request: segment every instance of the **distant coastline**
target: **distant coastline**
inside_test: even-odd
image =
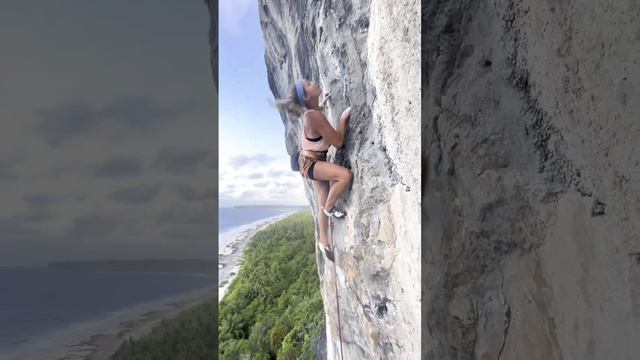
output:
[[[69,326],[60,328],[43,337],[39,337],[36,341],[30,341],[22,346],[7,352],[0,351],[0,358],[4,360],[43,359],[94,360],[110,360],[112,355],[128,337],[137,338],[150,333],[154,327],[200,304],[208,302],[215,306],[216,288],[212,286],[191,291],[139,304],[101,315],[97,318],[75,323]]]
[[[237,273],[238,273],[243,256],[245,247],[255,234],[273,224],[296,213],[293,211],[271,217],[262,219],[249,224],[244,225],[236,229],[230,233],[230,240],[223,246],[219,250],[218,269],[218,280],[219,286],[218,301],[221,301],[226,293],[227,289]],[[291,207],[286,208],[291,210]]]
[[[223,207],[224,208],[249,208],[268,209],[293,209],[297,208],[304,209],[308,208],[308,205],[235,205],[237,206],[233,206]]]
[[[47,267],[52,270],[78,271],[97,272],[116,272],[139,273],[161,273],[180,274],[203,275],[216,276],[218,269],[216,259],[142,259],[140,260],[109,260],[87,261],[58,261],[48,263]]]

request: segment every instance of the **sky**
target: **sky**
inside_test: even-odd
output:
[[[291,171],[289,158],[285,146],[285,129],[279,114],[273,105],[274,99],[268,87],[266,66],[264,60],[264,43],[259,21],[257,0],[221,0],[219,4],[220,23],[219,46],[219,69],[220,73],[219,90],[219,191],[220,207],[242,205],[306,205],[303,183],[299,174]]]
[[[208,9],[202,0],[175,1],[171,0],[73,0],[39,1],[5,0],[0,3],[0,159],[0,265],[39,265],[53,260],[128,258],[199,258],[216,250],[216,167],[218,163],[216,105],[209,60],[210,51],[208,38],[209,18]],[[223,129],[226,136],[249,125],[246,110],[229,110],[225,113],[234,125]],[[257,154],[230,150],[224,159],[246,164],[247,160],[237,156]],[[256,143],[255,131],[239,137],[232,143]],[[258,99],[251,99],[243,108],[259,103]]]

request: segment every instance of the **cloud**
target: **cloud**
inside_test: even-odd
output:
[[[41,136],[46,143],[53,147],[59,147],[79,136],[100,129],[109,128],[119,135],[125,135],[134,132],[141,132],[153,129],[162,121],[176,116],[182,111],[179,107],[158,104],[147,98],[132,96],[118,98],[103,106],[98,106],[89,102],[77,100],[64,103],[52,108],[38,110],[34,113],[36,117],[35,128],[36,133]]]
[[[143,185],[131,187],[126,189],[114,192],[108,196],[117,202],[131,204],[146,203],[152,201],[158,195],[162,188],[162,184],[146,184],[148,185]]]
[[[178,150],[174,148],[162,148],[159,152],[156,158],[154,165],[159,168],[173,174],[191,174],[195,172],[198,166],[204,162],[209,157],[210,152],[204,149]]]
[[[275,168],[268,168],[263,171],[232,171],[221,177],[219,199],[221,206],[231,206],[239,204],[283,204],[304,203],[305,199],[304,186],[298,173]]]
[[[53,196],[43,193],[34,193],[30,194],[25,194],[22,196],[23,200],[30,206],[46,206],[50,205],[56,201]]]
[[[51,166],[48,175],[52,180],[58,180],[61,176],[66,175],[77,173],[85,172],[88,166],[75,162],[73,163],[57,163]]]
[[[17,151],[12,152],[0,153],[0,180],[9,180],[15,178],[14,169],[16,166],[24,161],[26,157],[24,153]]]
[[[49,207],[57,201],[54,197],[48,194],[40,193],[35,193],[33,194],[26,194],[22,197],[27,205],[27,211],[24,213],[17,216],[14,220],[26,223],[39,223],[51,219],[52,217]]]
[[[289,172],[287,171],[274,169],[267,172],[267,175],[272,178],[275,178],[289,176]]]
[[[72,227],[67,232],[67,236],[74,241],[78,241],[91,240],[88,238],[102,238],[112,233],[117,229],[118,221],[114,216],[106,214],[100,214],[94,213],[92,214],[84,214],[74,218]]]
[[[0,239],[7,240],[26,237],[27,238],[37,239],[38,237],[42,238],[42,232],[35,225],[53,218],[49,206],[58,201],[52,195],[41,193],[29,193],[22,196],[23,201],[27,204],[26,210],[11,216],[0,218]]]
[[[164,236],[170,238],[189,239],[200,239],[208,241],[216,241],[212,240],[217,236],[217,229],[211,224],[207,224],[211,226],[204,226],[196,227],[189,225],[174,225],[170,226],[165,230],[160,233]]]
[[[245,190],[247,191],[243,191],[238,197],[238,199],[249,199],[249,200],[261,197],[263,194],[263,192],[254,190]]]
[[[300,181],[290,180],[288,181],[275,181],[273,182],[273,186],[277,188],[292,188],[303,187],[303,185]]]
[[[233,197],[235,193],[241,190],[245,186],[238,186],[234,184],[222,183],[221,182],[218,197],[219,200],[223,198],[224,197]]]
[[[87,200],[89,196],[85,193],[79,193],[74,196],[74,200],[77,202],[83,202]]]
[[[135,158],[119,157],[112,157],[112,158],[105,160],[97,166],[94,172],[94,177],[109,178],[121,178],[134,176],[140,173],[142,166],[141,160]]]
[[[0,239],[7,239],[12,236],[20,235],[26,235],[33,236],[41,234],[41,230],[33,226],[35,225],[53,218],[49,207],[60,200],[49,194],[41,193],[29,193],[21,196],[26,205],[26,210],[9,217],[0,218]]]
[[[291,202],[306,203],[306,199],[304,196],[304,190],[300,188],[281,188],[274,190],[270,191],[269,195],[272,199],[287,202]]]
[[[7,240],[26,239],[36,238],[41,235],[40,231],[29,224],[26,220],[24,216],[16,216],[14,217],[8,217],[0,218],[0,237],[3,241]]]
[[[89,104],[81,102],[75,102],[73,103],[67,103],[51,109],[41,110],[36,111],[36,115],[38,120],[35,127],[37,133],[44,138],[45,142],[51,146],[58,146],[75,136],[87,131],[99,125],[100,116],[98,111],[92,108]]]
[[[197,226],[212,226],[216,220],[215,215],[217,211],[214,203],[185,203],[168,207],[162,210],[157,217],[157,223],[161,225],[173,225],[177,224]],[[194,204],[203,204],[201,205],[192,205]]]
[[[52,218],[52,215],[48,208],[44,207],[34,207],[29,209],[26,213],[21,216],[25,223],[38,223],[46,221]]]
[[[254,184],[254,186],[263,188],[269,186],[270,184],[270,182],[268,181],[260,181],[262,182],[258,182]]]
[[[305,201],[303,184],[299,181],[293,180],[287,181],[272,181],[269,190],[269,196],[275,200],[298,200],[303,202]]]
[[[232,167],[237,169],[251,165],[263,165],[267,163],[271,162],[276,159],[274,156],[270,156],[262,154],[256,154],[248,156],[244,155],[237,156],[230,158],[230,164]]]
[[[189,202],[202,200],[213,199],[217,197],[217,188],[215,187],[208,188],[201,191],[196,190],[188,184],[174,184],[174,189],[178,194],[182,200]]]

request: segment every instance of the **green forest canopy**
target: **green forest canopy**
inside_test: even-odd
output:
[[[230,286],[226,296],[219,304],[219,351],[215,349],[215,305],[208,301],[182,313],[172,320],[164,321],[153,329],[151,333],[137,340],[130,339],[124,342],[111,359],[116,360],[177,360],[248,359],[263,360],[316,359],[311,344],[320,337],[324,327],[324,317],[315,257],[314,223],[309,212],[299,212],[257,233],[246,248],[240,271]]]
[[[219,323],[220,359],[225,360],[248,358],[259,360],[315,359],[311,346],[313,341],[319,338],[324,327],[324,317],[315,257],[314,223],[309,212],[295,214],[269,227],[256,235],[247,248],[240,271],[220,305]]]

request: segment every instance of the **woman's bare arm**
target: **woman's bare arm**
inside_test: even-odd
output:
[[[351,108],[349,106],[343,113],[339,121],[338,130],[336,131],[321,112],[317,111],[310,111],[307,116],[308,116],[309,126],[321,134],[329,144],[334,146],[337,148],[342,148],[347,125],[350,115]]]

